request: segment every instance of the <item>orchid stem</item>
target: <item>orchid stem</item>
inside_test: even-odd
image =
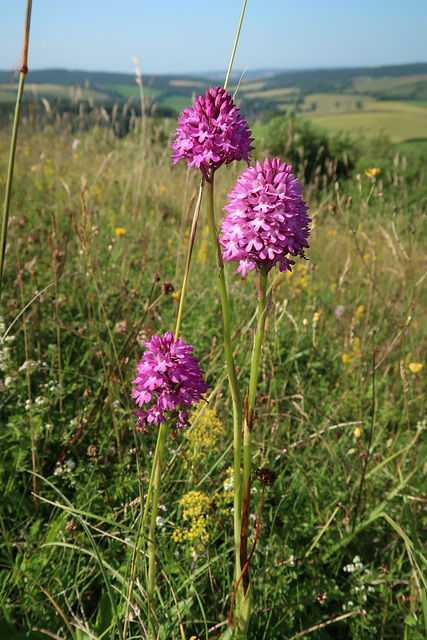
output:
[[[149,533],[149,538],[147,546],[149,562],[148,585],[148,602],[150,610],[150,618],[153,607],[155,586],[155,532],[160,490],[163,456],[165,443],[168,430],[168,420],[166,419],[164,423],[160,425],[158,440],[159,444],[157,456],[153,461],[153,468],[155,468],[153,490],[150,530]]]
[[[264,338],[266,318],[270,305],[267,299],[267,292],[268,270],[262,267],[257,271],[259,291],[258,300],[257,323],[252,354],[249,388],[245,401],[245,412],[243,446],[243,481],[241,542],[240,553],[240,565],[245,568],[248,564],[247,551],[249,524],[251,485],[252,449],[252,437],[258,376],[262,343]],[[240,603],[240,622],[244,632],[248,628],[251,611],[250,571],[246,570],[243,574],[243,597]]]
[[[241,573],[239,578],[236,584],[232,599],[228,621],[227,629],[231,625],[232,619],[232,615],[235,599],[240,582],[248,568],[254,553],[258,538],[263,502],[265,486],[263,486],[258,517],[256,532],[254,542],[251,553],[244,566]]]
[[[236,372],[231,342],[230,309],[222,257],[214,217],[214,172],[211,172],[210,178],[207,182],[207,201],[208,223],[211,242],[213,248],[217,270],[217,276],[222,308],[224,347],[233,408],[234,432],[234,534],[236,559],[235,578],[236,582],[241,574],[240,555],[240,544],[242,497],[241,490],[242,428],[243,422],[242,399]]]

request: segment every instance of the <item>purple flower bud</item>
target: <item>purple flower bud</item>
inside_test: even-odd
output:
[[[228,211],[222,222],[220,242],[223,246],[222,255],[227,262],[239,262],[238,270],[244,278],[247,272],[257,267],[269,270],[279,264],[280,271],[292,270],[293,260],[287,256],[299,256],[305,258],[304,249],[309,247],[307,240],[310,230],[308,225],[311,221],[307,214],[308,208],[302,198],[302,189],[297,179],[291,172],[291,166],[281,162],[280,158],[275,158],[271,161],[267,156],[263,166],[257,161],[256,166],[245,169],[229,195],[229,204],[223,208]]]
[[[164,337],[156,335],[152,337],[150,341],[142,344],[147,348],[137,368],[137,378],[131,383],[137,385],[131,395],[139,406],[133,413],[138,417],[137,427],[143,430],[148,423],[152,422],[157,426],[166,422],[166,413],[170,411],[170,417],[177,418],[177,427],[188,426],[188,412],[182,407],[191,407],[193,403],[198,403],[209,387],[203,380],[203,373],[198,365],[198,360],[192,356],[193,346],[185,344],[183,338],[176,341],[173,333],[165,333]],[[148,409],[144,410],[139,407],[152,402]]]
[[[179,124],[175,134],[176,138],[171,147],[174,153],[172,157],[174,165],[181,159],[187,159],[189,166],[194,166],[202,171],[205,178],[209,180],[209,175],[223,164],[228,164],[235,160],[245,160],[249,165],[250,152],[253,148],[251,144],[253,139],[246,123],[240,114],[232,99],[222,87],[211,87],[204,98],[200,95],[193,106],[183,110],[182,116],[178,118]]]

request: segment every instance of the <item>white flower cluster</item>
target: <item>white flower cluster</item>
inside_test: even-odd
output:
[[[233,475],[229,477],[223,484],[224,491],[229,491],[233,489],[234,487],[234,475]]]
[[[353,559],[353,562],[343,567],[343,570],[349,573],[352,573],[357,570],[363,569],[363,564],[361,560],[360,556],[356,555]]]
[[[29,368],[30,372],[34,371],[40,363],[37,362],[32,360],[27,360],[29,361],[24,361],[24,363],[19,367],[18,371],[20,372],[24,372],[27,370],[27,366]]]
[[[56,476],[70,476],[76,467],[76,464],[72,459],[68,459],[63,462],[65,463],[57,462],[53,474]],[[71,480],[71,484],[75,484],[75,480]]]
[[[0,367],[1,365],[3,370],[9,364],[11,357],[11,348],[9,347],[3,347],[0,351]]]
[[[369,578],[373,575],[370,569],[363,569],[363,565],[360,556],[356,555],[353,559],[352,563],[344,566],[343,570],[351,574],[357,571],[364,571],[356,577],[358,584],[354,585],[353,589],[356,596],[361,602],[366,603],[367,599],[367,593],[375,593],[375,588],[371,585],[364,585],[364,579]],[[343,604],[343,610],[350,609],[355,606],[353,601],[349,600],[346,604]]]

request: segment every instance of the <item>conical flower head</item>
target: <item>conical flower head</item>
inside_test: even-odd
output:
[[[280,271],[292,270],[293,260],[287,256],[298,256],[305,257],[304,249],[310,247],[307,241],[310,231],[308,226],[311,221],[307,214],[308,208],[302,198],[302,188],[295,176],[291,172],[291,166],[281,162],[280,157],[271,160],[267,157],[263,165],[258,161],[255,166],[245,169],[229,195],[229,204],[223,208],[228,212],[222,221],[220,242],[223,246],[222,253],[224,260],[239,263],[238,271],[245,277],[247,272],[257,267],[269,270],[279,264]]]
[[[166,332],[163,338],[158,335],[153,336],[149,342],[143,343],[146,350],[137,368],[137,378],[131,383],[137,385],[130,396],[135,399],[138,407],[134,412],[138,419],[137,428],[144,429],[147,423],[153,422],[157,426],[166,421],[166,412],[171,419],[176,419],[177,427],[189,426],[187,408],[200,401],[209,387],[204,381],[203,372],[198,365],[198,360],[192,356],[193,346],[185,344],[183,339],[175,340],[174,334]],[[148,406],[142,409],[143,404]]]
[[[194,166],[202,171],[205,178],[209,179],[210,172],[217,170],[223,163],[228,164],[234,160],[244,160],[249,163],[250,154],[253,139],[246,123],[235,105],[231,96],[221,87],[211,87],[206,94],[206,98],[200,95],[193,106],[183,110],[182,116],[178,117],[179,125],[175,134],[176,139],[171,146],[174,153],[173,157],[173,165],[181,159],[186,159],[189,166]]]

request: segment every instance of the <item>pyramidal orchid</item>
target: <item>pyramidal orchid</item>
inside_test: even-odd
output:
[[[292,270],[295,261],[289,258],[296,256],[305,257],[304,249],[309,247],[307,240],[310,232],[309,227],[310,219],[307,214],[308,208],[302,198],[302,189],[296,177],[291,173],[292,167],[277,158],[271,160],[267,157],[262,165],[257,161],[256,166],[245,169],[229,195],[229,204],[223,208],[229,213],[223,218],[221,229],[222,257],[228,262],[239,262],[238,270],[244,278],[248,272],[256,267],[269,270],[279,264],[280,271]]]
[[[189,166],[194,166],[202,171],[203,175],[208,181],[211,173],[218,169],[221,165],[230,163],[234,160],[245,160],[249,165],[252,138],[246,122],[240,114],[230,95],[221,87],[211,87],[207,92],[205,98],[199,95],[194,105],[184,109],[182,115],[178,118],[179,124],[175,134],[175,140],[171,146],[173,153],[173,165],[181,159],[186,159]]]
[[[137,386],[130,396],[135,399],[138,407],[134,412],[138,419],[137,428],[144,429],[148,423],[152,422],[157,426],[165,423],[167,416],[171,419],[175,418],[177,427],[189,426],[187,408],[191,408],[192,404],[200,401],[209,387],[204,381],[202,372],[198,365],[198,360],[192,356],[193,346],[185,344],[183,339],[175,340],[175,334],[167,332],[163,338],[158,335],[153,336],[150,341],[144,343],[146,350],[137,368],[138,375],[132,383]],[[147,409],[142,409],[142,405],[149,405]]]

